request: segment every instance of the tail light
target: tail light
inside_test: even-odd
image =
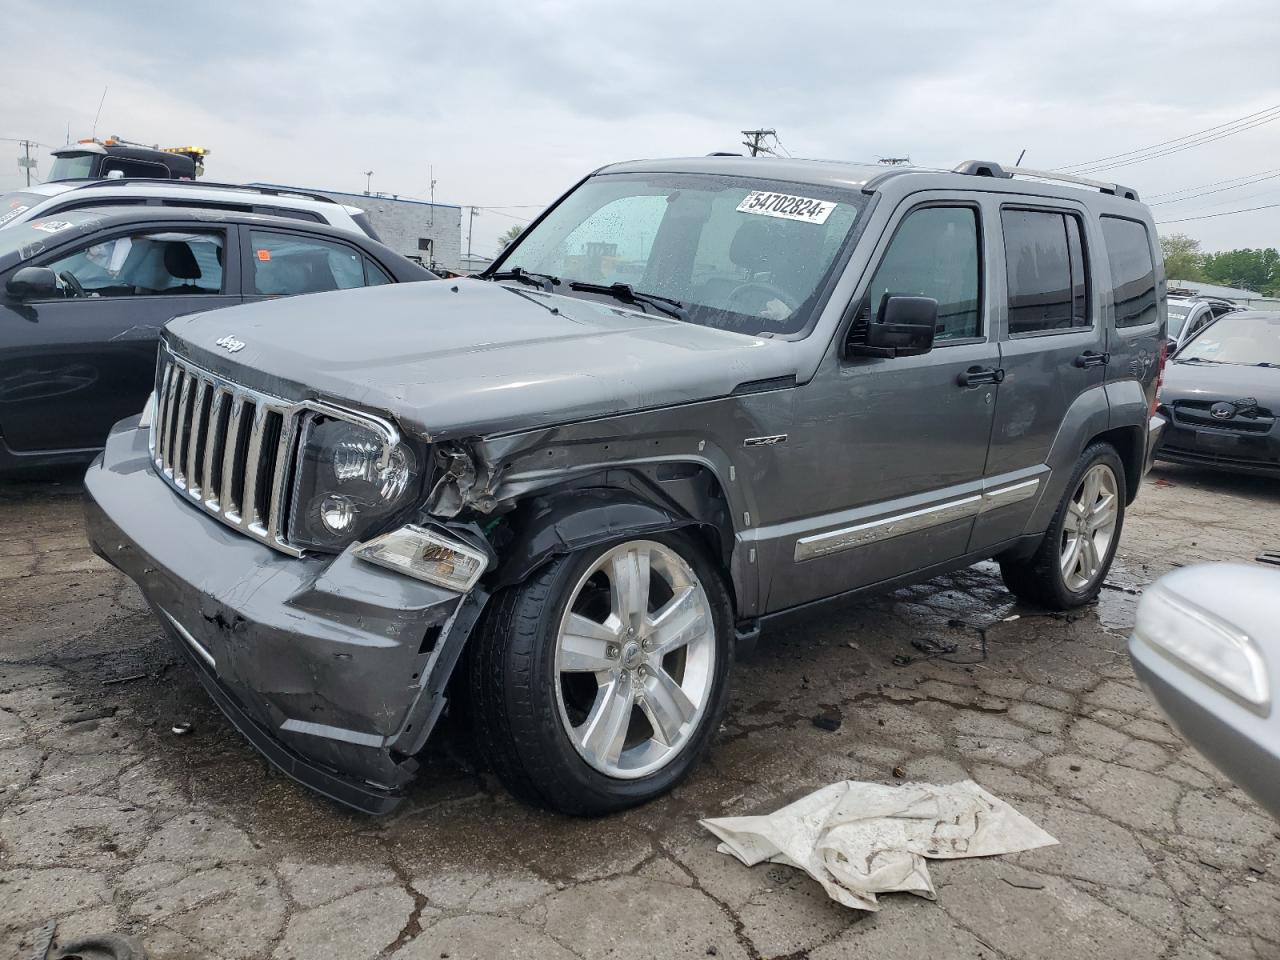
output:
[[[1168,341],[1162,339],[1160,346],[1155,385],[1149,411],[1149,416],[1154,416],[1160,403],[1163,384],[1163,377],[1168,355]]]

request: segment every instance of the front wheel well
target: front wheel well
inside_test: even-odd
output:
[[[731,566],[734,543],[734,531],[725,492],[713,472],[701,464],[665,464],[610,470],[523,498],[492,530],[490,539],[500,561],[489,582],[494,589],[523,581],[556,556],[621,537],[646,535],[662,531],[684,529],[704,547],[709,558],[720,570],[737,608]]]
[[[1146,441],[1143,429],[1138,426],[1126,426],[1109,429],[1094,436],[1084,445],[1086,449],[1092,444],[1100,442],[1110,444],[1117,452],[1125,469],[1126,504],[1132,503],[1136,497],[1142,480],[1146,448]]]

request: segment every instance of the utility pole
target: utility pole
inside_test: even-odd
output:
[[[472,252],[472,235],[474,220],[476,213],[476,206],[470,206],[470,215],[468,231],[468,236],[467,255],[468,267],[470,267]]]
[[[433,170],[433,166],[429,164],[429,186],[431,206],[429,216],[429,225],[434,226],[434,189],[437,181],[434,177]]]
[[[24,157],[18,159],[18,167],[25,169],[26,177],[26,184],[29,188],[31,184],[32,169],[36,166],[37,162],[31,158],[30,154],[31,146],[37,145],[25,138],[21,143],[24,149]]]
[[[371,195],[371,178],[374,172],[375,171],[369,170],[362,173],[366,176],[366,188],[365,195]]]
[[[741,130],[744,136],[750,138],[742,143],[750,150],[751,157],[756,157],[762,152],[773,153],[763,142],[764,138],[769,136],[776,137],[776,129]]]

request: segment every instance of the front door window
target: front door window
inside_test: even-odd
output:
[[[199,233],[168,231],[121,236],[92,244],[46,265],[56,273],[65,298],[90,298],[219,294],[223,289],[224,236],[217,232]]]

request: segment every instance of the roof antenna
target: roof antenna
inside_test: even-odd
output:
[[[1026,152],[1026,148],[1024,148],[1019,155],[1014,165],[1015,167],[1020,166],[1023,158]]]
[[[109,87],[104,84],[104,89],[95,118],[92,129],[91,136],[92,138],[96,138],[96,128],[100,118],[101,112]]]

